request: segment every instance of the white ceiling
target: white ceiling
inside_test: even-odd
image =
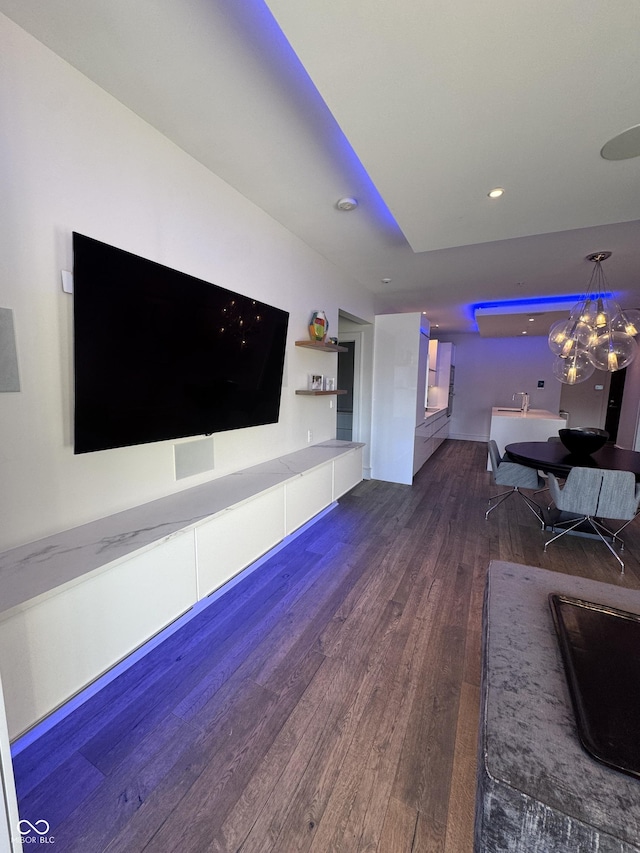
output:
[[[640,306],[640,157],[610,162],[599,155],[607,140],[640,123],[640,5],[634,0],[605,4],[591,0],[541,0],[529,5],[505,0],[428,3],[419,0],[233,0],[0,0],[0,10],[372,291],[379,311],[424,310],[441,332],[476,330],[471,304],[581,293],[594,267],[585,256],[602,249],[614,252],[603,269],[624,306]],[[343,213],[334,206],[342,195],[358,198],[358,210]],[[506,189],[503,198],[491,201],[486,194],[496,185]]]

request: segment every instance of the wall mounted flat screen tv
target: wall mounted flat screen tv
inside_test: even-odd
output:
[[[233,292],[74,232],[74,453],[80,453],[237,429],[278,422],[288,321],[288,312]]]

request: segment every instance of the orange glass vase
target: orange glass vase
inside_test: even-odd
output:
[[[310,337],[312,341],[323,342],[326,340],[329,325],[325,313],[322,311],[314,311],[311,317],[309,328]]]

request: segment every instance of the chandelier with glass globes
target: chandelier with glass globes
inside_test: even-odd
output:
[[[596,369],[612,372],[622,369],[631,363],[637,354],[638,346],[635,337],[640,331],[640,310],[632,309],[623,310],[608,294],[608,288],[601,263],[612,255],[610,251],[592,253],[586,258],[595,264],[584,296],[572,309],[568,319],[559,321],[552,326],[549,333],[549,347],[556,356],[553,366],[553,372],[557,379],[566,384],[573,385],[587,380]]]

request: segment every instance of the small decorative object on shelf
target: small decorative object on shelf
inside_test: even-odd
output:
[[[325,377],[323,386],[323,390],[328,391],[336,391],[336,384],[335,378]]]
[[[325,342],[329,325],[325,313],[322,311],[317,310],[313,312],[310,320],[309,329],[310,338],[312,341]]]
[[[317,390],[315,391],[323,390],[323,382],[324,376],[317,374],[309,374],[309,390]]]

